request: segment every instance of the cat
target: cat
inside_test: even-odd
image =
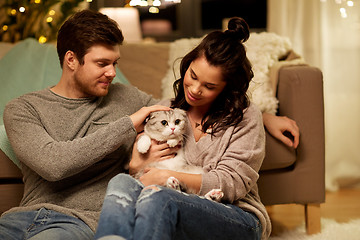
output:
[[[170,159],[165,160],[150,164],[149,167],[153,167],[161,169],[167,169],[179,172],[198,174],[204,173],[203,167],[199,166],[189,165],[186,161],[183,148],[185,141],[187,122],[186,112],[178,108],[167,111],[159,111],[151,113],[146,121],[144,128],[144,134],[140,136],[137,142],[137,150],[144,155],[149,149],[151,145],[151,138],[160,142],[166,142],[170,147],[174,147],[181,144],[183,146],[176,152],[176,156]],[[195,190],[188,188],[185,184],[180,182],[176,177],[169,177],[166,184],[167,187],[182,191],[189,193],[196,193]],[[223,192],[219,189],[214,189],[205,195],[206,198],[219,202],[223,196]],[[138,178],[144,173],[141,171],[134,177]]]

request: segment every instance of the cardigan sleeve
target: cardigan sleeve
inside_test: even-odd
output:
[[[211,167],[202,177],[202,184],[199,195],[203,195],[212,189],[219,188],[224,192],[224,200],[231,202],[245,197],[256,184],[259,176],[258,173],[265,155],[265,133],[262,121],[262,117],[261,113],[254,105],[250,105],[250,107],[245,110],[243,119],[238,126],[226,130],[218,143],[213,155]]]

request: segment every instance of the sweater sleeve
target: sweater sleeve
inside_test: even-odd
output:
[[[54,125],[51,121],[62,121],[54,116],[49,122],[49,114],[44,114],[43,118],[38,110],[47,111],[42,108],[36,108],[30,103],[21,98],[16,99],[7,104],[4,113],[4,122],[7,134],[11,144],[17,157],[21,163],[26,165],[43,178],[49,181],[57,181],[79,173],[105,158],[108,155],[119,149],[124,154],[129,151],[137,134],[132,122],[130,118],[127,114],[111,113],[113,106],[121,108],[127,108],[129,114],[135,112],[143,106],[152,105],[154,102],[152,98],[144,93],[134,90],[127,90],[134,99],[131,103],[125,103],[120,107],[117,102],[110,106],[108,113],[119,116],[115,121],[97,123],[96,130],[87,134],[87,127],[83,127],[84,121],[70,122],[70,120],[62,125],[76,124],[80,126],[73,129],[84,132],[79,134],[74,132],[78,137],[61,140],[55,138],[62,133],[54,132],[54,128],[51,135],[47,126]],[[49,102],[40,102],[40,105],[49,104]],[[61,127],[57,127],[55,131],[62,131]],[[116,156],[120,161],[124,156]],[[71,108],[68,112],[71,114]]]
[[[215,152],[212,160],[213,164],[211,168],[208,172],[203,174],[202,183],[200,194],[203,195],[214,188],[220,188],[224,193],[224,200],[231,202],[245,197],[251,190],[255,186],[259,176],[258,173],[265,155],[265,134],[262,122],[261,112],[252,104],[244,113],[244,117],[238,126],[234,127],[231,131],[225,131],[224,135]]]
[[[108,154],[114,151],[127,141],[136,137],[136,132],[128,115],[99,129],[95,132],[84,137],[66,141],[57,141],[50,136],[40,122],[33,114],[29,114],[29,110],[24,104],[9,104],[4,112],[4,121],[7,134],[16,155],[21,162],[25,164],[42,177],[49,181],[57,181],[78,173],[104,158]]]

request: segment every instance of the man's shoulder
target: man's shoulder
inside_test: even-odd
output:
[[[4,121],[5,123],[5,118],[6,116],[10,116],[14,114],[25,114],[23,113],[30,111],[28,110],[33,111],[35,108],[44,106],[44,99],[47,99],[46,95],[49,95],[47,88],[42,90],[27,93],[17,97],[13,99],[6,103],[3,114]]]
[[[20,102],[25,102],[38,99],[46,96],[49,95],[49,89],[47,88],[45,89],[44,89],[27,93],[26,93],[11,100],[7,103],[7,105]]]

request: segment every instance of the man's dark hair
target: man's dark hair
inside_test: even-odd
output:
[[[81,64],[83,64],[84,56],[90,48],[94,45],[100,44],[113,46],[122,44],[124,37],[116,22],[105,15],[101,13],[89,10],[84,10],[74,14],[63,24],[58,32],[57,41],[57,50],[61,66],[62,68],[64,57],[67,51],[73,51]]]

